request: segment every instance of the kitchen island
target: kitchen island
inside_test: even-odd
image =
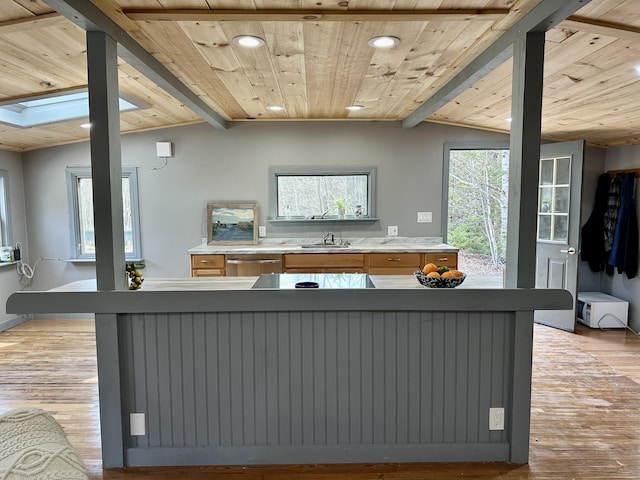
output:
[[[95,313],[104,465],[108,467],[154,465],[197,465],[305,463],[469,461],[507,461],[526,464],[528,455],[533,310],[571,308],[572,299],[565,290],[478,288],[471,276],[457,289],[425,289],[410,275],[370,277],[376,288],[254,289],[255,277],[146,280],[141,291],[96,291],[92,281],[77,282],[45,292],[17,292],[7,300],[8,313]],[[130,435],[130,413],[144,413],[144,435]],[[504,428],[489,429],[489,408],[504,408]]]

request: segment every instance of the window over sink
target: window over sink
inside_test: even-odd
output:
[[[286,221],[343,220],[370,220],[375,218],[375,167],[271,167],[270,172],[270,219]]]

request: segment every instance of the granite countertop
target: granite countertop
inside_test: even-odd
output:
[[[433,251],[438,252],[458,252],[459,248],[443,243],[441,237],[382,237],[378,238],[345,238],[344,240],[349,242],[349,247],[339,248],[314,244],[322,242],[320,238],[281,238],[261,239],[258,245],[200,245],[187,250],[188,254],[273,254],[296,253],[383,253],[387,252],[408,253]],[[340,243],[340,239],[336,237],[335,243]]]

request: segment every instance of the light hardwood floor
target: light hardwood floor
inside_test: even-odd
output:
[[[92,479],[120,480],[124,479],[305,480],[388,480],[469,478],[478,479],[531,479],[542,480],[575,479],[640,479],[640,337],[621,330],[599,331],[580,326],[576,335],[541,326],[534,327],[534,370],[530,460],[529,465],[513,465],[505,463],[443,464],[402,464],[241,467],[163,468],[101,470],[94,331],[92,320],[42,320],[30,321],[0,334],[0,413],[21,406],[36,406],[51,412],[64,428],[70,441],[84,460]]]

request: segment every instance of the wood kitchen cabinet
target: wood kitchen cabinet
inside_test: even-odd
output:
[[[371,253],[367,255],[368,259],[368,273],[371,275],[397,275],[412,274],[424,265],[424,254],[420,253]]]
[[[198,277],[224,276],[226,275],[225,268],[225,255],[219,254],[200,254],[198,255],[191,255],[191,277]]]
[[[458,262],[457,261],[457,253],[453,252],[434,252],[430,253],[426,253],[424,258],[423,265],[429,263],[433,263],[439,266],[446,266],[452,269],[457,269]]]
[[[288,254],[284,255],[284,272],[289,273],[367,273],[365,263],[365,253],[329,253],[327,254],[315,253],[313,254]]]
[[[412,252],[365,253],[345,252],[332,252],[330,253],[289,253],[282,255],[282,271],[288,273],[367,273],[371,275],[410,275],[427,263],[433,263],[451,268],[457,268],[457,252],[432,252],[428,253]],[[226,264],[227,256],[223,254],[191,254],[191,277],[205,277],[235,275],[239,273],[226,272]],[[262,257],[256,254],[256,258]],[[241,275],[249,275],[248,272]]]

